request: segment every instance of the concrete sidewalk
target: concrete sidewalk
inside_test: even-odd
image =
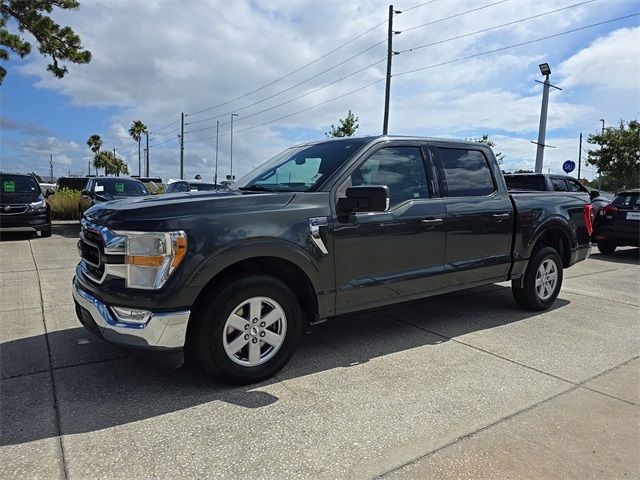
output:
[[[0,243],[0,401],[1,415],[0,478],[314,478],[640,478],[639,376],[640,366],[640,271],[637,248],[621,250],[611,257],[594,254],[591,259],[565,271],[564,288],[554,308],[542,313],[525,312],[514,305],[508,285],[495,285],[377,312],[335,320],[319,326],[306,336],[290,364],[272,380],[247,387],[230,387],[216,383],[194,370],[165,371],[142,363],[94,337],[78,325],[69,289],[76,262],[76,226],[55,226],[52,238],[4,238]]]

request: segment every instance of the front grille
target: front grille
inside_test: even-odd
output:
[[[0,206],[0,214],[5,215],[13,215],[25,213],[28,209],[28,205],[24,204],[25,205],[15,204],[8,204]]]
[[[104,274],[105,268],[103,260],[104,252],[104,242],[101,235],[97,232],[83,226],[80,237],[81,239],[78,246],[81,257],[85,262],[86,268],[91,277],[97,281],[101,280]]]

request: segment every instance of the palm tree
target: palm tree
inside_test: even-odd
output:
[[[106,167],[98,157],[98,154],[102,146],[103,142],[99,134],[92,134],[87,141],[87,144],[92,152],[94,153],[94,159],[93,163],[96,170],[96,177],[98,172],[98,168],[102,168]],[[106,170],[105,173],[106,176]]]
[[[141,139],[142,135],[148,131],[147,126],[140,120],[134,120],[128,132],[134,141],[136,141],[138,145],[138,160],[139,160],[138,176],[141,176],[141,152],[140,147]]]
[[[127,175],[129,173],[128,166],[122,159],[118,158],[114,155],[113,151],[108,150],[104,150],[96,154],[96,161],[99,161],[101,165],[105,167],[105,173],[111,174],[117,176],[121,174]]]

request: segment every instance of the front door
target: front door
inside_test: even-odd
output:
[[[434,193],[435,184],[430,184],[429,165],[418,145],[397,144],[385,146],[376,150],[356,167],[338,189],[338,196],[343,195],[348,186],[367,185],[386,185],[390,191],[389,209],[384,212],[360,212],[341,222],[338,218],[334,218],[334,242],[336,286],[336,313],[341,314],[351,311],[424,296],[425,291],[437,289],[437,279],[443,268],[445,245],[445,204]]]

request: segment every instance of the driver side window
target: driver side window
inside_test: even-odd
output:
[[[355,170],[350,177],[351,186],[386,185],[390,191],[390,208],[408,200],[429,197],[427,180],[424,165],[419,147],[399,147],[382,148],[376,152]]]

